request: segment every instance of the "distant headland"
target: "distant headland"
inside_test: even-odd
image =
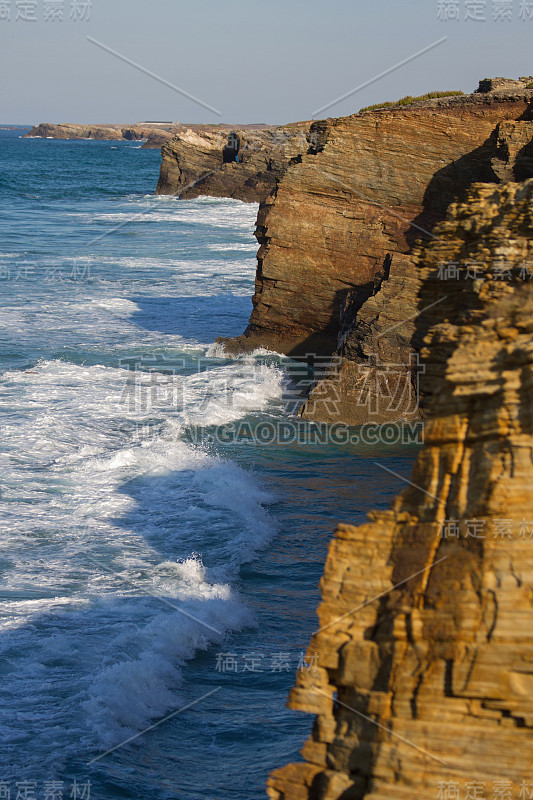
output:
[[[41,123],[33,127],[24,137],[31,138],[72,139],[117,140],[143,141],[143,148],[157,149],[184,130],[195,130],[199,132],[214,129],[222,131],[231,130],[236,126],[224,124],[215,125],[193,124],[185,124],[178,122],[162,122],[148,121],[131,124],[106,123],[90,124],[60,123]],[[239,129],[261,129],[271,127],[265,124],[255,124],[251,125],[239,125]]]

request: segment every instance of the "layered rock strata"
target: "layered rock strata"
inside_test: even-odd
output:
[[[299,414],[302,418],[322,422],[340,422],[351,425],[372,424],[417,420],[423,417],[424,396],[421,391],[420,381],[423,369],[419,356],[423,336],[432,321],[432,309],[420,308],[419,299],[421,280],[412,256],[396,253],[392,259],[383,278],[378,280],[373,294],[359,308],[357,303],[353,306],[350,297],[342,310],[337,358],[312,389]]]
[[[235,198],[248,202],[262,202],[275,188],[278,180],[286,170],[290,162],[309,150],[310,143],[308,138],[310,123],[303,123],[257,130],[251,127],[226,129],[217,128],[198,130],[192,128],[181,131],[162,148],[162,161],[157,194],[171,194],[184,198],[192,198],[204,195]]]
[[[348,313],[341,317],[338,354],[338,363],[319,381],[300,411],[301,416],[307,419],[332,422],[336,419],[348,424],[378,423],[419,418],[424,415],[425,397],[420,386],[421,368],[418,355],[423,337],[434,320],[434,305],[419,306],[420,276],[411,256],[394,253],[384,273],[375,284],[372,296],[357,310],[350,312],[351,302],[347,303]],[[499,122],[492,135],[495,142],[495,154],[491,160],[491,168],[497,181],[519,181],[533,176],[533,122],[525,120]],[[440,266],[441,278],[451,274],[457,281],[459,276],[453,264]]]
[[[419,306],[434,304],[433,319],[422,354],[426,370],[421,381],[431,400],[424,447],[416,463],[409,487],[394,501],[389,511],[371,513],[369,522],[359,527],[339,526],[330,549],[321,586],[320,627],[309,646],[309,661],[318,654],[319,671],[301,670],[289,702],[293,708],[316,714],[312,735],[302,750],[305,762],[286,766],[270,776],[268,793],[271,800],[436,800],[440,798],[528,798],[533,788],[533,405],[533,183],[474,186],[465,204],[451,206],[448,220],[435,230],[436,240],[414,254],[420,280]],[[440,280],[441,263],[458,263],[462,279]]]
[[[426,236],[444,215],[449,203],[460,197],[474,181],[500,182],[492,163],[501,160],[504,148],[497,125],[532,118],[533,93],[522,80],[513,85],[463,96],[424,101],[405,107],[401,106],[363,112],[353,116],[314,123],[309,134],[316,145],[289,166],[273,193],[260,208],[256,235],[260,244],[253,310],[245,335],[225,342],[226,350],[236,352],[262,346],[288,354],[331,353],[337,348],[340,329],[339,310],[350,297],[352,306],[361,307],[373,290],[375,276],[389,264],[391,276],[405,265],[400,257],[409,254],[416,238]]]

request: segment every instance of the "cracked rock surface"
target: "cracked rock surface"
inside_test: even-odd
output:
[[[332,542],[321,584],[320,629],[310,642],[309,655],[319,653],[319,671],[300,671],[290,698],[291,707],[316,715],[311,736],[303,749],[304,762],[283,767],[271,775],[267,791],[271,800],[436,800],[442,782],[511,782],[513,797],[519,797],[520,787],[533,779],[533,293],[521,267],[533,258],[533,182],[473,186],[465,203],[452,205],[446,222],[436,228],[437,239],[413,254],[421,278],[420,301],[428,304],[445,295],[446,299],[434,307],[434,318],[421,353],[427,369],[422,379],[431,398],[424,446],[415,465],[410,485],[385,512],[373,512],[367,525],[339,527]],[[449,259],[465,267],[474,261],[482,267],[473,281],[439,280],[438,264]],[[502,263],[510,273],[501,279]]]

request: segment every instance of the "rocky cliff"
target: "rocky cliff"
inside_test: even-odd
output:
[[[32,137],[62,139],[128,140],[133,141],[144,141],[143,148],[160,148],[175,136],[189,131],[199,135],[206,134],[220,135],[227,138],[234,126],[221,124],[216,126],[201,124],[186,125],[181,123],[163,123],[147,122],[124,125],[110,124],[85,125],[70,123],[56,124],[42,123],[32,128],[24,137]],[[244,126],[244,130],[261,130],[269,127],[261,124],[257,125]],[[162,193],[174,193],[171,191]]]
[[[331,421],[327,411],[335,406],[342,421],[349,424],[376,423],[423,417],[426,393],[421,392],[419,354],[423,337],[434,320],[436,306],[446,298],[435,299],[435,303],[420,304],[420,276],[411,254],[386,254],[389,261],[375,281],[371,297],[361,306],[350,299],[355,295],[349,294],[341,316],[338,353],[341,365],[333,370],[331,376],[321,380],[300,412],[303,417],[320,421]],[[521,120],[499,122],[490,137],[494,152],[490,159],[490,170],[494,181],[519,181],[533,176],[533,122],[528,120],[531,113],[530,107]],[[456,265],[443,263],[439,266],[441,279],[448,277],[464,282],[464,275],[459,274]],[[474,264],[469,274],[476,272]],[[432,235],[428,230],[426,239]]]
[[[286,170],[290,162],[308,151],[310,146],[309,135],[310,123],[304,122],[286,126],[258,129],[251,127],[197,129],[191,128],[181,131],[162,148],[162,161],[157,193],[177,195],[182,198],[191,198],[203,195],[234,198],[249,202],[262,202],[275,188],[278,180]]]
[[[413,254],[420,283],[418,307],[434,305],[422,355],[426,370],[421,382],[431,399],[424,447],[415,466],[409,488],[395,500],[389,511],[374,513],[362,527],[339,526],[330,549],[321,586],[320,627],[310,643],[310,655],[319,654],[319,672],[299,671],[290,706],[317,715],[311,737],[302,750],[306,762],[285,766],[270,777],[268,793],[272,800],[365,800],[473,798],[529,798],[533,792],[533,446],[533,208],[533,180],[523,184],[483,185],[471,189],[466,203],[452,206],[447,220],[435,229],[433,242]],[[463,278],[442,279],[441,264],[456,264]]]
[[[25,138],[36,137],[58,139],[80,139],[145,141],[143,148],[160,148],[164,142],[170,140],[179,127],[173,123],[163,124],[153,124],[147,123],[128,125],[100,124],[96,125],[81,125],[72,123],[56,124],[43,123],[34,127],[26,134]]]
[[[354,314],[374,291],[375,276],[387,271],[401,279],[401,271],[406,271],[403,256],[410,253],[416,238],[428,236],[436,222],[443,219],[448,204],[461,196],[474,181],[501,182],[501,176],[492,168],[495,162],[504,169],[520,150],[521,132],[513,139],[512,124],[533,118],[533,92],[523,80],[497,85],[489,81],[482,90],[471,95],[423,101],[412,105],[366,111],[353,116],[313,123],[310,134],[313,145],[303,156],[290,164],[274,192],[260,208],[256,235],[260,243],[254,307],[245,335],[225,342],[226,349],[233,352],[263,346],[289,354],[332,353],[337,347],[342,325],[338,313],[348,300]],[[529,155],[519,155],[524,169],[529,167]],[[505,131],[497,128],[503,123],[509,124]]]

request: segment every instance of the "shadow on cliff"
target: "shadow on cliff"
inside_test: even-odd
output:
[[[339,687],[335,701],[336,737],[358,742],[342,754],[343,765],[337,767],[334,762],[329,763],[329,769],[347,772],[353,785],[338,796],[340,800],[361,800],[372,793],[372,783],[381,748],[388,745],[388,719],[387,715],[376,714],[375,697],[379,696],[394,698],[398,688],[395,684],[395,665],[401,657],[396,650],[395,628],[398,617],[404,615],[408,641],[414,642],[413,617],[405,608],[416,608],[415,600],[421,580],[409,582],[409,576],[416,577],[431,560],[435,542],[431,536],[417,542],[412,539],[411,530],[395,538],[391,547],[389,561],[393,568],[390,580],[391,587],[405,584],[401,590],[380,599],[375,624],[364,629],[364,640],[378,646],[378,666],[374,670],[371,656],[360,655],[357,672],[362,676],[363,685]],[[429,327],[449,320],[457,324],[460,315],[469,314],[465,309],[479,307],[479,300],[471,285],[465,289],[459,281],[455,286],[456,294],[451,303],[440,303],[418,318],[414,338],[422,339]],[[439,292],[438,277],[434,274],[421,287],[419,306],[420,311],[435,301],[435,292]],[[313,780],[309,794],[310,800],[322,800],[330,786],[328,773],[320,772]],[[418,671],[414,676],[414,690],[410,700],[411,719],[418,719],[418,696],[424,673],[424,661],[420,660]],[[444,377],[444,369],[457,346],[457,340],[452,339],[439,343],[439,362]],[[421,490],[414,486],[404,491],[402,511],[407,511],[408,500],[412,501],[411,514],[416,515]],[[449,666],[443,691],[449,693]],[[320,741],[318,726],[315,721],[316,738]],[[439,382],[433,370],[431,380]],[[343,663],[343,653],[341,648],[339,662]],[[461,303],[453,303],[460,297]],[[353,645],[350,640],[345,647]],[[446,292],[446,283],[441,288]]]
[[[312,333],[299,345],[288,350],[287,355],[297,360],[307,355],[322,356],[331,356],[338,348],[341,337],[351,326],[356,315],[366,301],[371,297],[375,290],[375,281],[373,280],[357,286],[353,286],[337,291],[331,304],[329,320],[321,331]]]
[[[496,127],[487,140],[480,146],[435,173],[428,185],[424,194],[423,203],[423,210],[414,220],[405,237],[410,250],[414,246],[417,240],[428,240],[431,236],[431,231],[436,224],[444,219],[449,205],[453,202],[461,201],[472,184],[476,182],[494,183],[499,184],[500,180],[492,168],[492,160],[499,157],[497,129]],[[430,235],[422,233],[426,230]]]
[[[498,186],[502,182],[492,168],[493,160],[502,158],[498,145],[498,128],[496,127],[487,140],[479,147],[436,173],[428,185],[424,198],[424,210],[414,222],[421,227],[425,227],[430,235],[422,235],[412,226],[406,236],[412,250],[417,245],[425,247],[436,239],[430,232],[434,226],[445,219],[448,208],[451,203],[464,201],[473,183],[492,183]],[[417,306],[418,314],[414,322],[415,329],[410,342],[413,351],[420,352],[429,329],[446,321],[456,324],[459,316],[467,308],[475,311],[481,307],[480,300],[474,289],[474,281],[465,279],[463,274],[459,279],[443,280],[436,268],[419,289]],[[422,378],[422,403],[427,406],[434,387]],[[441,352],[444,362],[450,357],[456,344],[442,344]]]
[[[435,173],[424,194],[423,209],[405,235],[411,253],[416,246],[425,246],[435,240],[432,229],[446,218],[447,211],[451,203],[463,202],[472,184],[477,182],[501,184],[501,180],[494,171],[492,165],[494,160],[502,157],[498,147],[498,127],[496,127],[484,143],[479,147]],[[450,281],[439,281],[438,270],[420,287],[417,304],[418,314],[414,322],[414,331],[409,345],[414,352],[420,352],[430,327],[437,325],[447,320],[454,321],[454,315],[465,307],[476,309],[480,306],[479,299],[473,290],[473,280],[464,281],[464,275],[459,282],[461,297],[449,291]],[[427,407],[433,387],[424,382],[422,377],[422,392],[421,397],[422,407]],[[446,359],[452,353],[446,350]]]
[[[369,706],[373,692],[392,697],[395,693],[395,674],[393,670],[396,654],[394,630],[397,616],[405,613],[408,639],[414,641],[411,616],[405,609],[414,608],[419,581],[406,585],[394,598],[392,594],[381,599],[375,625],[365,629],[364,639],[377,645],[379,649],[379,667],[365,686],[340,688],[335,702],[335,714],[338,737],[355,739],[358,743],[342,755],[343,763],[338,769],[347,772],[354,785],[339,795],[339,800],[361,800],[373,791],[371,784],[382,743],[387,737],[373,720],[377,713]],[[413,349],[419,350],[430,328],[446,322],[457,325],[469,322],[470,314],[483,308],[473,280],[442,280],[436,267],[420,287],[417,304],[418,313],[411,342]],[[491,168],[492,158],[496,157],[496,138],[494,133],[481,147],[435,174],[426,192],[424,212],[415,221],[422,227],[430,227],[444,218],[448,203],[462,199],[473,182],[501,183]],[[405,577],[430,562],[435,543],[431,535],[415,542],[408,530],[395,540],[389,558],[392,565],[391,586],[405,583]],[[445,389],[446,367],[458,345],[457,338],[445,337],[438,343],[438,361],[434,360],[430,378],[424,386],[429,403],[432,394],[440,395]],[[314,778],[310,793],[311,800],[318,800],[325,796],[330,783],[327,773],[321,772]],[[403,510],[416,516],[420,490],[414,485],[403,492]],[[415,676],[415,688],[410,701],[411,717],[414,721],[418,716],[418,697],[424,665],[421,659],[419,666],[420,674]],[[447,697],[450,692],[448,662],[443,692]],[[410,229],[411,246],[421,238],[418,230]],[[530,158],[533,147],[527,144],[523,157]],[[366,663],[363,657],[360,673],[367,676]],[[337,769],[335,763],[329,763],[329,769]],[[344,659],[340,650],[340,663]]]
[[[242,337],[237,337],[228,343],[230,351],[238,352],[248,348],[250,344],[247,339],[257,346],[272,347],[295,359],[301,359],[311,354],[318,356],[332,355],[338,348],[339,340],[348,327],[348,316],[353,322],[357,312],[371,295],[379,291],[380,282],[386,278],[383,274],[390,265],[390,254],[384,254],[384,263],[376,278],[378,282],[370,281],[359,286],[350,286],[336,292],[329,309],[329,317],[323,316],[320,328],[316,328],[305,338],[294,344],[299,332],[311,327],[308,320],[296,319],[291,334],[283,333],[283,327],[290,331],[289,327],[280,321],[278,330],[274,324],[267,329],[269,308],[265,305],[266,310],[252,314],[251,321]],[[499,184],[500,180],[492,168],[492,160],[499,158],[497,127],[483,144],[435,173],[427,186],[423,199],[423,208],[405,234],[405,244],[399,252],[410,253],[417,242],[432,239],[431,230],[444,219],[450,203],[462,200],[473,182],[483,182]],[[412,345],[417,349],[423,335],[416,332]],[[528,150],[521,162],[529,164],[531,154]],[[253,321],[255,316],[264,324],[256,326]],[[254,303],[258,308],[261,303],[261,294]],[[261,280],[261,263],[258,267],[258,279]],[[302,286],[300,291],[305,292],[306,287]]]
[[[513,168],[514,178],[517,182],[521,182],[533,177],[533,138],[529,143],[524,146],[517,154],[515,163]]]
[[[282,328],[257,326],[251,321],[242,335],[225,339],[221,336],[216,341],[224,345],[230,353],[237,354],[261,347],[271,348],[297,361],[306,361],[311,367],[314,359],[330,358],[337,352],[340,337],[348,330],[357,312],[376,290],[376,279],[357,286],[351,286],[335,292],[333,299],[330,303],[328,316],[324,315],[322,326],[305,335],[303,322],[301,327],[295,326]],[[379,274],[385,274],[390,264],[390,258],[387,254],[383,268]],[[260,299],[254,302],[255,307],[261,302]],[[256,315],[252,314],[251,320]]]
[[[343,755],[344,764],[340,769],[347,772],[354,785],[338,796],[338,800],[362,800],[371,789],[370,782],[374,773],[374,769],[383,735],[381,731],[383,727],[375,723],[372,717],[377,715],[374,709],[370,705],[370,693],[378,692],[386,696],[390,691],[393,661],[393,651],[388,644],[393,641],[394,619],[388,609],[389,597],[380,600],[376,625],[365,629],[364,640],[385,644],[380,650],[380,666],[377,673],[364,692],[359,692],[353,687],[340,689],[335,700],[335,716],[338,728],[343,728],[343,733],[338,735],[348,739],[354,739],[359,743]],[[314,777],[309,796],[310,800],[321,800],[325,795],[330,782],[327,773],[320,772]],[[318,735],[318,726],[315,720],[314,730]],[[330,764],[330,769],[336,769],[335,764]]]
[[[462,202],[467,191],[475,182],[500,184],[502,182],[492,167],[493,159],[506,161],[506,155],[502,153],[498,144],[498,124],[483,144],[435,173],[425,191],[423,201],[423,211],[414,219],[413,224],[406,235],[406,240],[411,250],[418,239],[430,240],[432,228],[446,217],[447,209],[452,202]],[[533,176],[533,140],[521,149],[517,155],[513,166],[514,180],[523,181]],[[533,121],[533,101],[519,118],[518,122]]]

